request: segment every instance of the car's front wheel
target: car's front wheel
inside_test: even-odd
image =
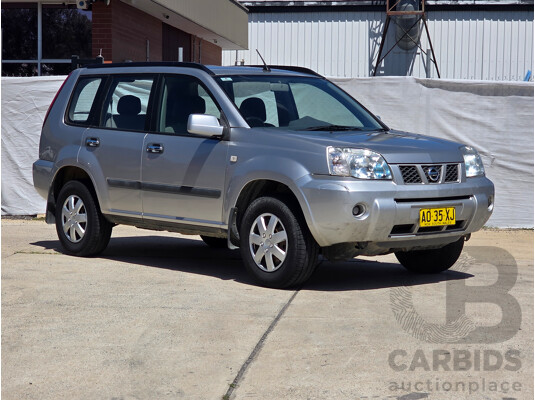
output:
[[[413,272],[430,274],[443,272],[453,266],[458,259],[462,251],[464,244],[464,238],[460,238],[459,240],[437,249],[408,251],[404,252],[396,252],[395,255],[399,262],[407,269]]]
[[[79,256],[90,256],[95,255],[103,251],[109,242],[113,225],[107,220],[103,216],[93,195],[87,187],[82,182],[76,181],[70,181],[63,186],[57,198],[55,220],[56,218],[56,230],[61,243],[67,253]]]
[[[313,272],[316,265],[319,248],[309,231],[304,220],[280,199],[269,197],[261,197],[252,202],[244,213],[240,227],[240,248],[243,260],[248,270],[258,283],[264,286],[276,288],[282,288],[299,285],[307,280]]]

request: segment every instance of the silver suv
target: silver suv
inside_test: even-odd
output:
[[[142,228],[200,235],[209,246],[240,248],[244,263],[258,283],[272,287],[295,286],[309,279],[321,256],[330,260],[341,260],[360,255],[380,255],[394,252],[401,264],[412,272],[438,273],[454,265],[471,233],[480,229],[493,211],[494,186],[485,176],[482,160],[475,149],[459,143],[391,130],[343,90],[310,70],[294,67],[210,67],[189,63],[132,63],[93,66],[76,70],[66,80],[49,109],[43,125],[38,160],[33,164],[34,186],[47,201],[47,222],[56,224],[58,236],[67,254],[93,256],[106,249],[114,224],[127,224]]]

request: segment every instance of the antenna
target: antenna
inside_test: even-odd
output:
[[[271,70],[258,50],[257,48],[256,51],[263,63],[264,64],[263,69],[266,72],[271,72]]]

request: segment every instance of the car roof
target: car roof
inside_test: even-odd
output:
[[[126,63],[92,64],[85,67],[90,70],[106,68],[122,68],[126,69],[144,67],[142,68],[159,67],[172,67],[191,68],[203,70],[213,76],[234,75],[264,75],[267,73],[275,75],[298,76],[310,76],[323,77],[314,71],[307,68],[295,66],[261,66],[257,65],[245,66],[207,66],[198,63],[184,62],[130,62]]]
[[[311,70],[302,67],[286,66],[269,66],[269,72],[264,66],[206,66],[216,75],[264,75],[267,73],[279,75],[308,76],[318,76],[318,74]]]

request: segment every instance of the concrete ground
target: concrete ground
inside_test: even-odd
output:
[[[533,231],[485,231],[474,234],[457,264],[448,272],[433,276],[420,276],[407,273],[392,255],[333,264],[323,261],[309,283],[299,290],[273,290],[254,286],[244,271],[237,251],[209,249],[196,237],[147,231],[123,226],[116,227],[108,249],[98,258],[74,258],[61,253],[54,227],[39,221],[2,219],[2,399],[12,399],[338,399],[533,399]]]

